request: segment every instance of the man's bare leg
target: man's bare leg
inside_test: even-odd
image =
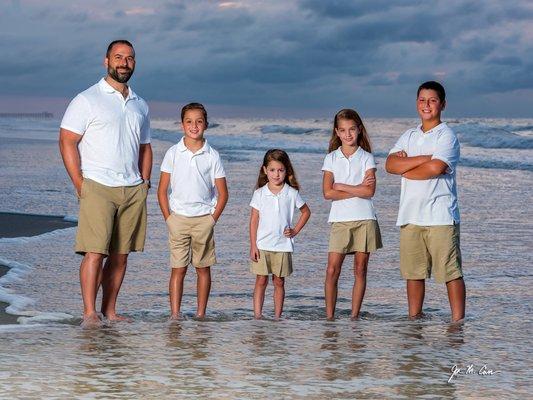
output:
[[[196,318],[204,318],[208,301],[211,286],[211,282],[210,267],[205,267],[203,268],[196,268],[197,278],[197,311]]]
[[[326,317],[329,320],[333,320],[334,316],[337,298],[337,288],[338,280],[340,275],[342,264],[345,258],[345,254],[330,252],[328,254],[328,263],[326,272],[325,287],[325,295]]]
[[[83,311],[83,320],[82,324],[87,326],[100,325],[101,321],[96,312],[96,299],[99,286],[99,281],[104,255],[97,253],[86,253],[80,265],[80,283],[84,310]]]
[[[170,320],[176,320],[180,318],[180,312],[183,292],[184,280],[187,271],[187,267],[182,267],[178,268],[172,268],[171,277],[169,283],[169,292],[171,313]]]
[[[425,294],[425,280],[416,280],[408,279],[406,284],[407,288],[407,292],[409,312],[409,318],[417,318],[422,316],[422,311]]]
[[[111,253],[108,257],[104,265],[102,272],[102,277],[101,281],[103,290],[101,312],[109,321],[117,321],[128,320],[128,318],[120,316],[116,313],[116,302],[126,271],[128,254],[123,254]]]
[[[463,278],[459,278],[454,280],[453,280],[446,283],[450,305],[452,316],[452,322],[457,322],[464,319],[465,313],[466,290]]]
[[[370,253],[360,252],[356,252],[354,256],[354,271],[355,279],[352,292],[352,307],[351,318],[354,319],[358,318],[360,310],[363,300],[366,289],[366,285],[367,269],[369,257]]]

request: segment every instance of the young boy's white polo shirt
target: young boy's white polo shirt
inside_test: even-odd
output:
[[[161,171],[171,174],[171,191],[169,198],[170,207],[173,212],[180,215],[189,217],[206,215],[214,212],[217,200],[217,196],[215,184],[215,179],[226,177],[219,153],[208,144],[206,139],[202,148],[194,153],[187,148],[183,138],[168,150],[161,165]]]
[[[150,143],[150,127],[147,103],[130,88],[126,99],[102,78],[99,82],[76,96],[69,105],[62,119],[61,128],[68,130],[83,136],[78,146],[80,154],[82,173],[84,177],[110,187],[133,186],[142,182],[142,178],[138,168],[140,144]]]
[[[286,227],[291,227],[292,221],[294,214],[295,208],[301,208],[305,203],[296,189],[286,183],[279,193],[275,194],[271,192],[267,184],[254,191],[250,206],[259,211],[259,223],[257,233],[257,247],[261,250],[283,252],[293,252],[293,239],[285,237],[283,233]]]
[[[456,134],[444,122],[424,133],[421,129],[421,124],[416,128],[407,130],[399,139],[391,150],[389,154],[404,150],[409,157],[421,155],[432,155],[432,159],[438,159],[444,161],[448,166],[446,173],[435,178],[424,180],[412,180],[402,177],[401,182],[401,197],[397,225],[413,224],[422,226],[451,225],[460,223],[456,183],[456,167],[460,157],[460,146]]]
[[[333,173],[335,183],[339,183],[351,185],[358,185],[362,183],[366,172],[370,169],[375,169],[376,165],[373,155],[360,147],[348,158],[344,155],[340,147],[336,150],[331,152],[326,156],[321,170]],[[376,215],[372,200],[356,197],[340,200],[333,200],[331,206],[328,223],[376,219]]]

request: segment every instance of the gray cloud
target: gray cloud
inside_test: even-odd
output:
[[[119,0],[110,4],[102,0],[80,3],[62,0],[46,3],[28,0],[4,5],[0,13],[1,50],[4,61],[0,65],[0,95],[5,94],[70,97],[99,78],[105,72],[101,64],[107,43],[118,37],[128,38],[136,45],[137,69],[132,83],[137,91],[149,100],[181,102],[193,99],[221,105],[292,108],[296,110],[306,108],[330,110],[346,105],[359,108],[370,115],[413,115],[411,100],[418,84],[424,79],[437,79],[444,83],[449,93],[449,111],[459,115],[514,115],[515,109],[495,100],[496,107],[476,106],[471,97],[490,95],[492,99],[508,98],[508,94],[518,90],[533,110],[533,79],[530,72],[533,62],[533,6],[526,0],[509,4],[494,0],[481,2],[466,0],[405,2],[380,0],[272,2],[250,1],[219,3],[211,1],[135,1]]]

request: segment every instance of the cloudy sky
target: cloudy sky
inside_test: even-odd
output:
[[[319,117],[327,116],[342,107],[354,107],[365,116],[383,117],[414,116],[414,100],[418,83],[433,78],[444,83],[448,93],[448,116],[533,117],[533,2],[528,0],[449,0],[445,1],[341,0],[247,1],[105,0],[1,0],[0,7],[0,111],[37,110],[60,111],[72,96],[95,82],[105,73],[102,62],[108,42],[117,38],[126,38],[133,42],[137,53],[136,71],[131,83],[135,91],[150,102],[154,115],[165,116],[174,112],[175,106],[191,101],[204,102],[220,115]]]

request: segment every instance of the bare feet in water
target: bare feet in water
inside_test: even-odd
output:
[[[109,315],[105,315],[106,320],[110,322],[127,322],[129,323],[133,321],[131,318],[123,316],[116,314],[107,314]]]
[[[92,329],[99,328],[103,326],[103,323],[99,317],[95,312],[94,314],[84,315],[82,321],[80,325],[83,329]]]

